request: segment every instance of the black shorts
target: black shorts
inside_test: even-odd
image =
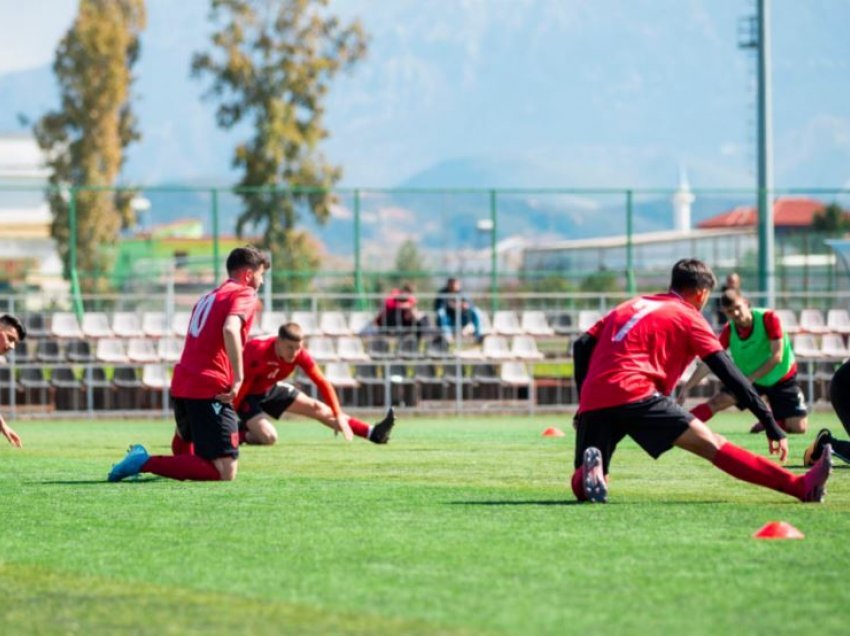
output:
[[[205,459],[212,460],[227,456],[235,459],[239,457],[238,419],[232,405],[223,403],[213,399],[174,398],[174,412],[178,432],[183,439],[194,444],[195,454]]]
[[[797,382],[796,374],[787,380],[771,386],[764,386],[756,383],[753,385],[756,391],[760,396],[764,396],[770,407],[775,419],[780,420],[793,417],[805,417],[808,412],[804,395]],[[740,411],[745,409],[738,403],[737,407]],[[722,391],[728,393],[732,393],[724,387]]]
[[[589,447],[597,447],[602,453],[604,470],[607,475],[611,458],[618,443],[627,435],[652,457],[656,459],[672,448],[675,440],[687,430],[691,421],[695,418],[670,398],[662,395],[656,395],[648,399],[633,403],[581,413],[577,427],[575,457],[574,464],[576,469],[582,465],[584,451]]]
[[[293,385],[284,382],[273,385],[265,394],[255,394],[246,396],[239,409],[239,418],[243,424],[260,413],[264,413],[278,420],[282,414],[287,410],[296,399],[300,392]]]
[[[833,377],[830,384],[830,401],[846,431],[850,434],[850,361],[847,361],[838,368]]]

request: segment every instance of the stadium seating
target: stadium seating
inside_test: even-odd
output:
[[[306,336],[315,336],[322,335],[322,332],[319,326],[317,317],[315,313],[310,311],[294,311],[291,315],[291,321],[298,324],[302,329],[303,334]]]
[[[20,386],[13,376],[12,369],[5,365],[0,365],[0,405],[7,405],[12,403],[11,393],[15,392],[15,402],[19,401],[18,394],[20,391]]]
[[[180,359],[183,350],[184,342],[182,338],[168,337],[160,339],[157,343],[157,354],[160,359],[166,362],[175,363]]]
[[[799,325],[802,332],[817,334],[825,333],[828,331],[823,314],[819,309],[808,308],[801,311]]]
[[[572,315],[566,312],[558,312],[552,316],[551,324],[556,335],[572,335],[576,330],[573,324],[573,320]]]
[[[414,366],[413,372],[413,376],[417,389],[417,403],[423,400],[442,400],[446,398],[448,384],[445,378],[440,373],[441,369],[437,365],[430,363],[419,363]]]
[[[545,312],[537,310],[522,310],[520,325],[523,332],[536,337],[543,337],[555,335],[555,330],[549,324]]]
[[[352,376],[351,369],[348,363],[344,362],[330,362],[325,367],[324,374],[328,381],[336,388],[346,388],[353,389],[358,387],[358,381]]]
[[[511,351],[512,357],[521,360],[542,360],[545,356],[538,348],[536,341],[532,336],[526,335],[514,337],[511,343]]]
[[[360,334],[370,326],[375,318],[375,314],[373,312],[363,311],[354,311],[349,314],[348,325],[350,333],[355,334]]]
[[[39,362],[53,363],[57,363],[64,360],[65,356],[60,349],[59,342],[55,340],[40,340],[36,342],[35,357]]]
[[[125,409],[133,408],[137,409],[141,407],[143,394],[142,393],[142,383],[138,376],[136,367],[122,366],[114,369],[113,377],[112,381],[115,388],[116,401],[118,408]]]
[[[41,338],[50,335],[49,325],[45,314],[41,312],[28,312],[24,318],[24,324],[27,330],[28,337],[33,338]]]
[[[92,397],[92,406],[93,410],[109,409],[111,408],[113,388],[112,382],[107,378],[106,368],[98,366],[89,366],[84,370],[82,378],[83,387],[86,392],[91,391]]]
[[[165,337],[171,335],[172,329],[164,312],[143,312],[141,325],[144,335],[148,337],[159,338]]]
[[[472,399],[479,400],[489,400],[494,401],[499,399],[501,391],[501,386],[502,382],[498,365],[494,364],[481,364],[474,366],[472,374],[473,384]]]
[[[128,362],[128,359],[124,340],[117,338],[105,338],[97,341],[96,347],[95,358],[100,362],[116,364],[123,364]]]
[[[413,334],[408,334],[400,337],[397,344],[396,353],[398,357],[406,359],[414,359],[422,357],[422,353],[420,349],[420,344],[418,338]]]
[[[514,354],[511,350],[507,339],[500,335],[491,335],[485,337],[482,346],[482,353],[484,358],[490,360],[507,360],[515,358]]]
[[[813,334],[807,333],[798,333],[793,336],[792,343],[793,349],[797,357],[803,359],[818,359],[822,357],[822,352]]]
[[[825,357],[839,361],[843,361],[850,356],[850,352],[842,335],[838,333],[828,333],[823,335],[821,342],[820,352]]]
[[[368,361],[369,357],[364,347],[363,342],[359,337],[353,336],[344,336],[337,339],[337,353],[340,360],[353,362],[362,361]]]
[[[166,370],[165,365],[156,363],[146,364],[142,367],[142,375],[141,382],[143,387],[157,391],[161,391],[170,387],[170,380],[169,375]]]
[[[787,309],[778,309],[774,311],[780,319],[784,332],[792,335],[800,331],[800,327],[796,315],[793,310]]]
[[[314,336],[307,340],[306,347],[312,358],[319,362],[337,361],[339,358],[335,349],[334,342],[331,338],[318,336]]]
[[[142,363],[147,363],[158,362],[160,358],[157,352],[155,343],[152,340],[143,338],[132,338],[127,341],[127,359],[133,362]]]
[[[319,329],[324,334],[337,337],[351,335],[352,331],[349,326],[344,313],[340,311],[325,311],[320,314]]]
[[[280,327],[288,322],[286,312],[264,310],[260,317],[260,330],[263,335],[277,335]]]
[[[138,315],[132,312],[117,312],[113,313],[112,329],[116,337],[123,338],[141,338],[145,335],[142,329],[141,322]]]
[[[578,332],[583,333],[587,331],[603,317],[603,312],[596,310],[580,310],[578,316]]]
[[[519,335],[524,332],[515,312],[507,310],[496,310],[493,317],[491,333],[508,336]]]
[[[191,318],[191,312],[183,311],[179,311],[174,313],[172,321],[172,334],[181,338],[185,338],[188,332],[188,329]]]
[[[826,322],[828,330],[835,333],[839,333],[843,335],[850,335],[850,312],[846,309],[830,309],[827,313],[827,318]]]
[[[529,388],[531,384],[531,377],[526,366],[523,362],[514,361],[512,362],[506,362],[501,365],[499,376],[503,387],[508,389],[514,399],[520,399],[522,395],[521,389],[526,389],[525,394],[527,398]]]
[[[392,344],[389,338],[382,336],[371,336],[366,341],[366,349],[370,358],[374,360],[387,360],[394,357],[394,353],[392,348]]]
[[[65,366],[60,366],[53,369],[51,375],[50,383],[54,387],[55,403],[56,410],[79,410],[83,385],[81,381],[76,377],[72,368]]]
[[[355,366],[355,371],[354,376],[358,383],[357,400],[359,406],[373,407],[385,404],[385,382],[381,372],[381,366],[376,364],[361,364]]]
[[[53,337],[67,339],[76,338],[78,339],[84,336],[75,314],[66,312],[57,312],[52,315],[50,333]]]
[[[109,319],[106,313],[100,312],[88,312],[84,314],[81,327],[85,337],[95,339],[100,338],[113,337],[114,333],[109,323]]]
[[[89,341],[77,339],[69,342],[66,348],[65,354],[68,361],[76,363],[84,363],[91,362],[95,359]]]
[[[34,404],[45,405],[49,403],[52,396],[50,394],[52,388],[49,382],[45,377],[43,369],[39,367],[28,367],[20,369],[19,382],[23,390],[24,403],[29,404]],[[36,400],[36,393],[38,397]]]

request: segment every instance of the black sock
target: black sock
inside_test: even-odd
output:
[[[838,440],[831,436],[830,442],[832,446],[834,454],[844,461],[850,463],[850,441]]]

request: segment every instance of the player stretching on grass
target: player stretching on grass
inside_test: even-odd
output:
[[[695,259],[682,259],[673,266],[669,293],[634,298],[618,306],[578,339],[574,347],[575,374],[580,396],[580,413],[577,417],[575,467],[571,485],[577,499],[603,503],[607,498],[607,477],[612,456],[618,444],[627,434],[655,459],[675,445],[700,456],[734,477],[796,497],[803,501],[822,501],[831,468],[831,447],[827,444],[820,459],[808,473],[798,476],[766,459],[728,442],[676,403],[670,396],[681,374],[696,356],[700,357],[745,407],[751,410],[765,426],[771,454],[779,454],[781,462],[787,458],[787,441],[766,406],[728,356],[701,313],[715,284],[715,276],[705,264]]]
[[[778,426],[789,433],[804,433],[807,428],[807,410],[804,396],[797,382],[797,365],[788,334],[784,333],[779,317],[769,309],[751,308],[738,289],[728,289],[720,296],[720,305],[729,320],[719,337],[722,346],[728,350],[734,363],[754,386],[758,393],[766,397]],[[690,413],[705,423],[718,412],[736,404],[736,399],[727,388],[723,388],[707,402],[698,405]],[[710,371],[707,366],[701,364],[680,390],[679,403],[683,403],[688,391],[699,383]],[[758,421],[750,432],[760,432],[764,429]]]
[[[240,419],[240,440],[248,444],[273,445],[277,440],[277,431],[269,418],[278,419],[285,411],[313,418],[337,432],[349,427],[353,434],[379,444],[386,444],[395,422],[392,407],[381,422],[373,426],[351,417],[342,411],[335,391],[303,345],[303,331],[297,323],[289,323],[280,326],[278,335],[263,339],[254,339],[247,343],[243,353],[245,378],[234,404]],[[296,367],[301,368],[317,387],[324,400],[324,404],[304,394],[288,383],[280,382],[290,376]]]
[[[172,441],[173,456],[152,456],[140,445],[131,446],[126,457],[111,470],[108,481],[117,481],[144,472],[181,480],[210,481],[236,479],[238,457],[238,420],[232,404],[243,382],[242,350],[252,323],[257,304],[256,291],[261,285],[269,262],[265,255],[253,247],[235,248],[228,257],[226,265],[229,278],[217,288],[200,298],[193,309],[181,358],[174,370],[171,386],[177,430]]]
[[[830,384],[830,400],[845,430],[850,435],[850,360],[843,363],[835,373]],[[829,429],[825,428],[819,431],[814,441],[805,450],[803,460],[805,466],[811,466],[819,460],[826,445],[831,445],[834,454],[845,462],[850,463],[850,441],[842,440],[833,437]]]
[[[4,314],[0,316],[0,356],[3,356],[10,351],[14,350],[16,344],[23,341],[26,337],[26,329],[18,318],[9,314]],[[18,434],[11,428],[7,424],[0,413],[0,433],[8,440],[10,444],[16,447],[22,447],[22,442]]]

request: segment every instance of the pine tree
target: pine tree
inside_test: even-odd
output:
[[[139,56],[139,34],[145,28],[146,14],[143,0],[80,0],[77,16],[58,46],[53,67],[60,89],[61,103],[59,108],[44,115],[34,126],[35,138],[48,157],[49,183],[53,186],[77,186],[96,187],[78,191],[75,198],[77,222],[77,261],[84,291],[101,291],[105,289],[120,229],[132,221],[130,203],[133,194],[127,191],[117,192],[109,188],[115,186],[125,159],[125,151],[129,144],[140,138],[130,103],[130,94],[133,78],[131,71]],[[67,192],[52,188],[48,196],[53,215],[52,234],[56,240],[68,276],[70,247],[69,204]]]
[[[253,136],[236,147],[232,163],[243,172],[237,190],[244,206],[236,225],[240,237],[247,228],[262,230],[263,245],[272,251],[273,270],[296,274],[286,287],[290,292],[308,288],[309,280],[298,273],[315,269],[319,263],[314,240],[296,225],[304,213],[312,214],[321,224],[328,220],[334,198],[330,190],[342,176],[341,167],[330,164],[319,150],[319,144],[330,135],[324,124],[324,102],[332,79],[339,71],[349,69],[366,54],[366,37],[358,20],[344,26],[326,10],[328,0],[284,0],[272,3],[261,0],[212,0],[211,20],[218,26],[212,37],[212,51],[195,54],[191,67],[195,76],[210,75],[213,81],[207,95],[219,101],[216,116],[219,127],[230,129],[250,118]]]

